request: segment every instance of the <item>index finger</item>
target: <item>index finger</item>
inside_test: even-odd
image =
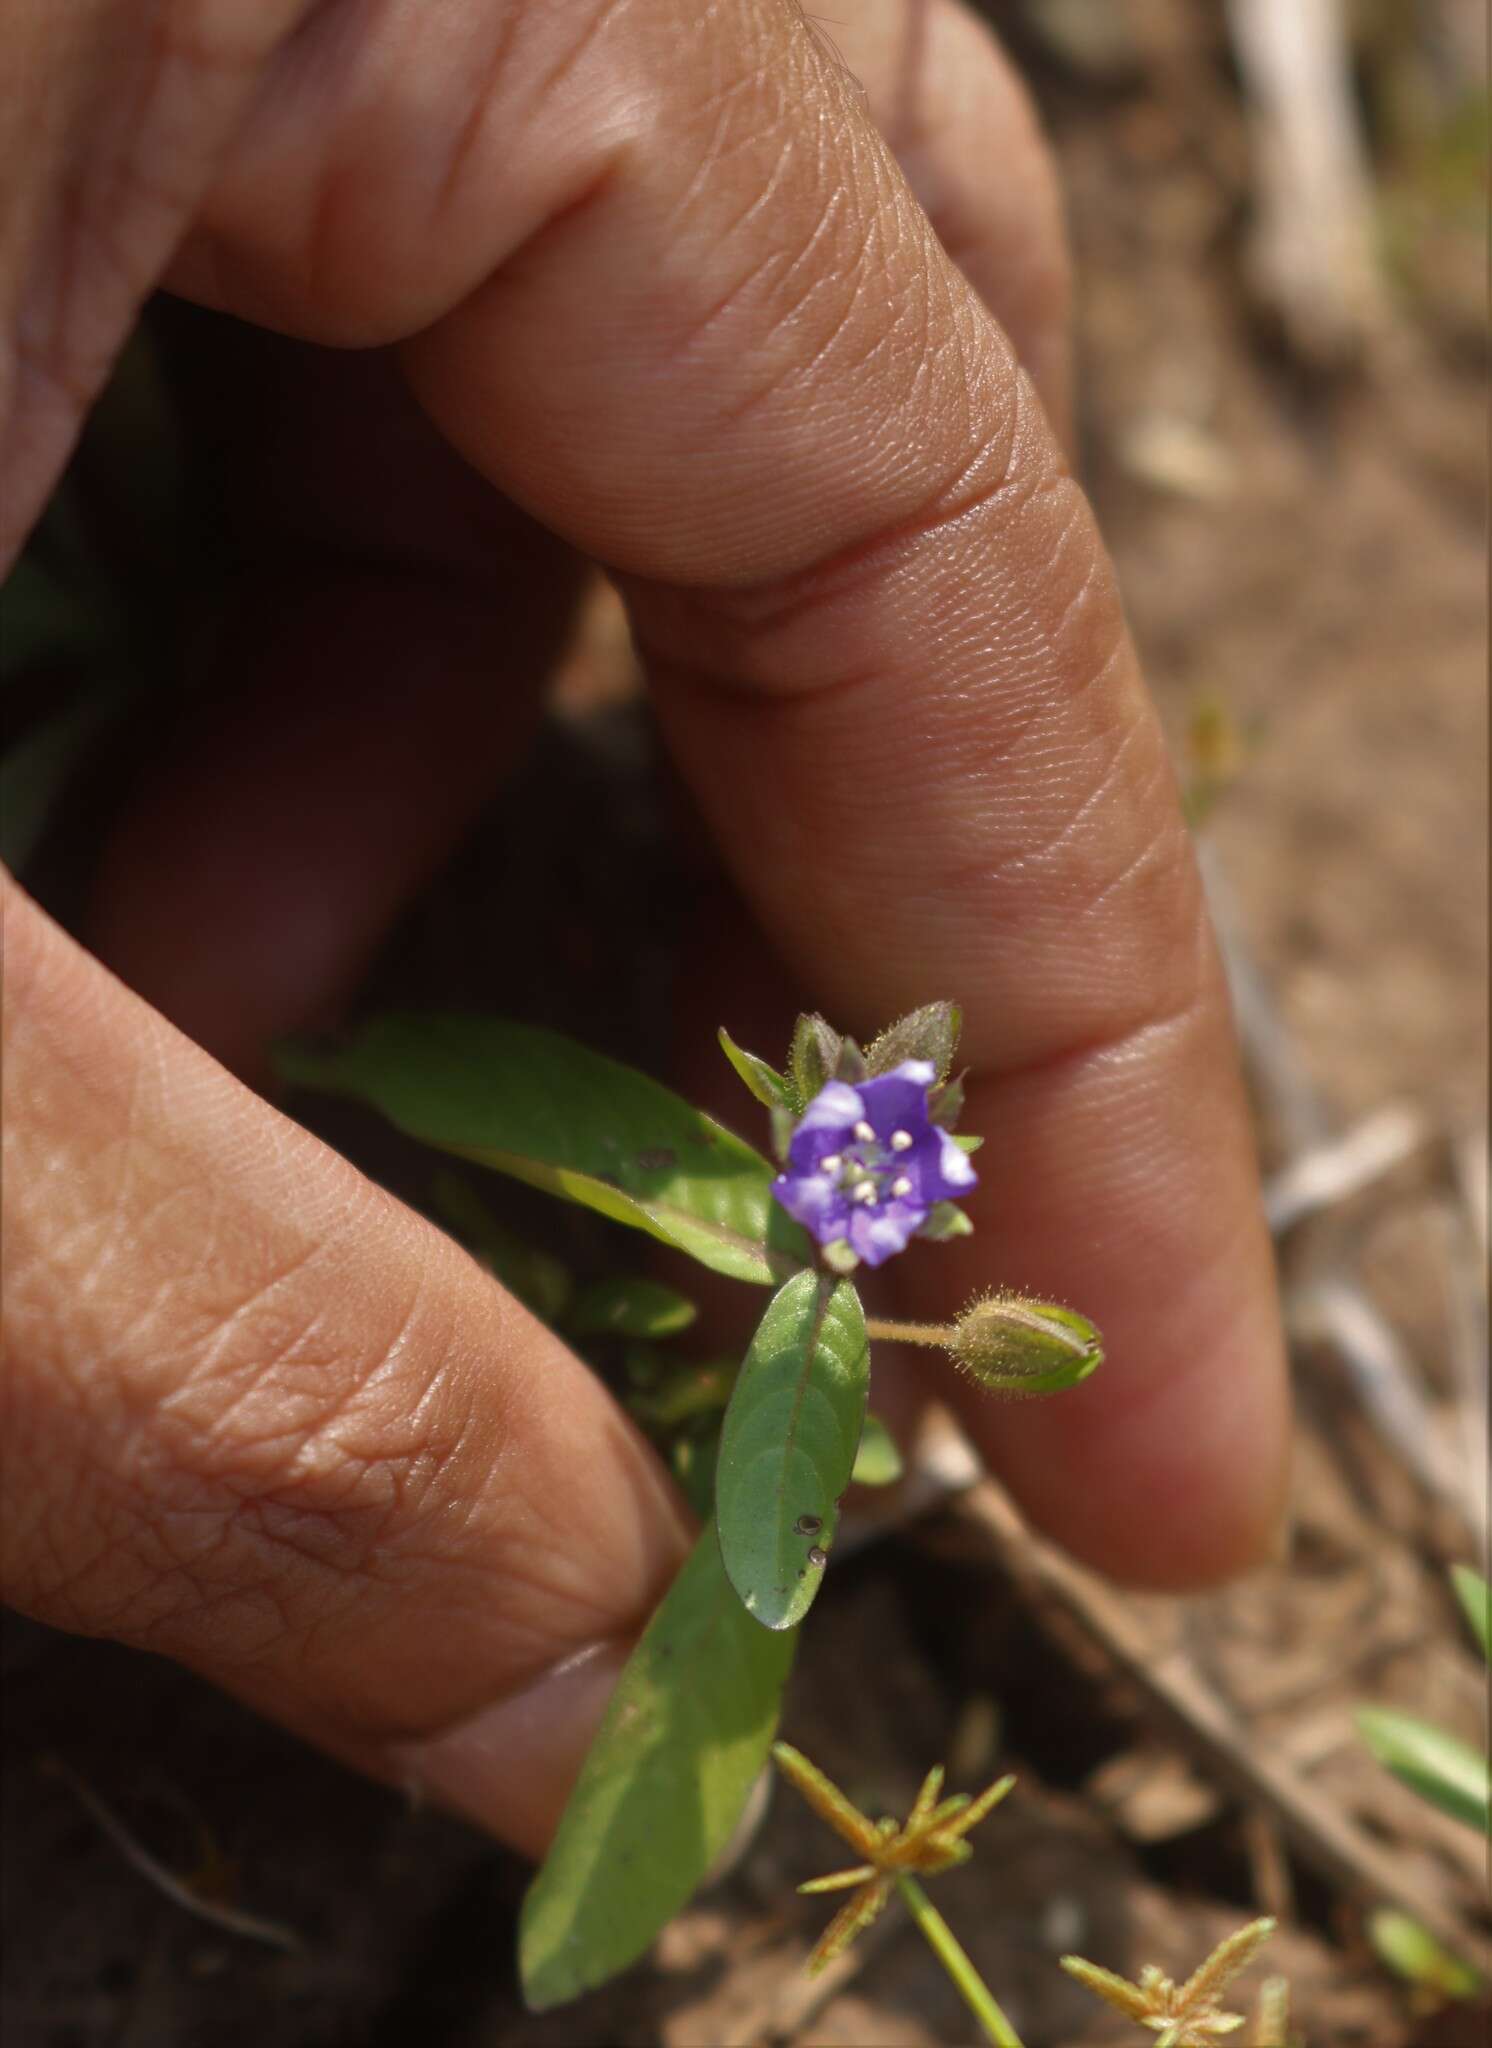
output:
[[[204,217],[216,246],[183,276],[209,278],[218,303],[332,340],[399,335],[414,387],[453,441],[499,486],[622,576],[670,740],[750,901],[822,1008],[861,1030],[933,994],[961,997],[980,1077],[969,1120],[990,1136],[974,1241],[924,1265],[942,1305],[979,1280],[1067,1297],[1104,1327],[1110,1362],[1084,1391],[983,1430],[990,1453],[1046,1525],[1112,1570],[1155,1583],[1207,1579],[1257,1558],[1280,1509],[1287,1421],[1277,1311],[1224,995],[1166,758],[1090,513],[1006,340],[941,250],[845,74],[786,0],[756,0],[682,20],[668,0],[627,6],[488,9],[476,47],[431,36],[416,13],[379,16],[350,64],[308,66],[297,88],[281,76]],[[431,106],[463,106],[456,148],[431,154]]]
[[[1223,985],[1169,766],[1092,515],[1004,338],[938,248],[853,96],[806,36],[757,8],[734,49],[722,35],[668,97],[666,142],[630,157],[586,208],[551,226],[416,353],[416,379],[450,432],[544,516],[620,567],[670,739],[748,899],[826,1012],[862,1030],[936,994],[962,999],[977,1076],[965,1121],[988,1136],[974,1237],[907,1271],[907,1288],[948,1309],[979,1285],[1000,1284],[1079,1305],[1106,1333],[1107,1365],[1081,1392],[1022,1410],[970,1408],[985,1449],[1032,1513],[1076,1550],[1121,1576],[1155,1584],[1198,1584],[1258,1560],[1282,1509],[1288,1416],[1272,1265]],[[595,376],[588,344],[599,312],[609,367]]]

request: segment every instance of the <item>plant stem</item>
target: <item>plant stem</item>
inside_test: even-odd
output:
[[[866,1330],[869,1338],[885,1341],[916,1344],[946,1350],[951,1348],[955,1337],[953,1327],[932,1324],[910,1323],[887,1319],[866,1317]]]
[[[924,1935],[990,2041],[998,2048],[1022,2048],[1019,2038],[967,1954],[915,1878],[902,1872],[896,1879],[898,1890]]]

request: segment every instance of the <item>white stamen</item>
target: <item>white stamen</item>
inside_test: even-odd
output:
[[[853,1198],[863,1204],[873,1204],[877,1198],[877,1192],[874,1182],[870,1180],[866,1180],[859,1183],[853,1191]]]
[[[903,1129],[896,1129],[891,1135],[890,1146],[893,1151],[902,1152],[911,1148],[914,1142],[911,1134]]]
[[[913,1184],[910,1177],[903,1175],[898,1177],[891,1183],[891,1193],[893,1197],[903,1197],[911,1192]]]
[[[853,1134],[856,1140],[862,1143],[873,1142],[876,1134],[869,1122],[862,1119],[856,1123],[853,1129]]]
[[[818,1170],[822,1173],[832,1176],[840,1173],[842,1162],[840,1155],[836,1154],[830,1154],[825,1156],[820,1160]]]

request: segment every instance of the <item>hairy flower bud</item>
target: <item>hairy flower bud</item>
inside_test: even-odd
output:
[[[976,1300],[955,1322],[949,1348],[957,1363],[988,1390],[1019,1395],[1037,1395],[1057,1392],[1078,1384],[1094,1371],[1103,1358],[1101,1337],[1092,1323],[1068,1308],[1000,1293]]]

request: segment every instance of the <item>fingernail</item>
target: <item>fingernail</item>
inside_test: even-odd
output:
[[[483,1709],[467,1721],[430,1739],[398,1745],[390,1753],[391,1772],[414,1794],[430,1796],[524,1853],[538,1859],[546,1848],[629,1653],[630,1644],[606,1641],[588,1647],[548,1670],[524,1689]]]

